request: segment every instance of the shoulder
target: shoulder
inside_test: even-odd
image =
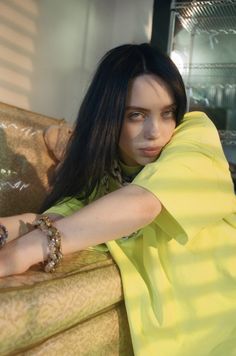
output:
[[[202,123],[207,124],[212,124],[214,125],[210,119],[204,112],[198,111],[194,111],[190,112],[187,112],[184,116],[181,122],[182,123],[190,122],[194,123],[198,123],[198,124]]]
[[[187,130],[196,130],[194,131],[205,129],[210,129],[214,131],[218,131],[217,130],[214,124],[210,118],[203,112],[193,111],[195,112],[189,112],[185,114],[181,122],[176,128],[175,133],[176,133]]]
[[[219,146],[220,142],[219,135],[217,129],[211,119],[203,112],[199,112],[189,112],[185,114],[180,124],[176,128],[169,144],[170,146],[181,143],[182,144],[190,144],[190,143],[202,146],[209,145],[213,148],[213,146]]]

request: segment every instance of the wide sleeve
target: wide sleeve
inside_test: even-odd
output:
[[[163,150],[158,160],[146,166],[136,177],[132,183],[142,187],[153,193],[161,202],[163,207],[161,214],[157,217],[155,222],[168,234],[175,238],[184,234],[187,239],[194,236],[202,229],[220,220],[235,210],[235,196],[233,190],[233,185],[229,170],[228,164],[222,149],[218,133],[213,123],[204,113],[198,112],[193,112],[185,115],[182,123],[177,127],[171,140]]]

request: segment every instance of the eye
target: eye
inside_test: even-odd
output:
[[[169,109],[167,110],[162,113],[162,117],[165,118],[169,119],[167,118],[175,119],[176,115],[176,110],[174,109]]]
[[[135,111],[136,112],[130,112],[128,115],[128,119],[132,120],[133,121],[143,120],[144,119],[146,115],[144,113]]]

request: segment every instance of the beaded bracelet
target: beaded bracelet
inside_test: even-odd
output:
[[[61,235],[57,228],[53,225],[52,221],[50,220],[48,216],[44,215],[39,218],[39,219],[34,222],[33,221],[33,226],[40,229],[43,233],[45,233],[48,239],[48,246],[49,250],[47,259],[44,263],[44,271],[47,272],[54,272],[56,268],[63,256],[62,254],[61,247]]]
[[[2,248],[5,244],[8,237],[8,232],[5,226],[1,224],[0,225],[0,248]]]

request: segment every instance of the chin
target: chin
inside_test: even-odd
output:
[[[155,162],[158,157],[153,157],[155,158],[141,158],[138,160],[137,161],[138,164],[144,166],[150,163]]]

